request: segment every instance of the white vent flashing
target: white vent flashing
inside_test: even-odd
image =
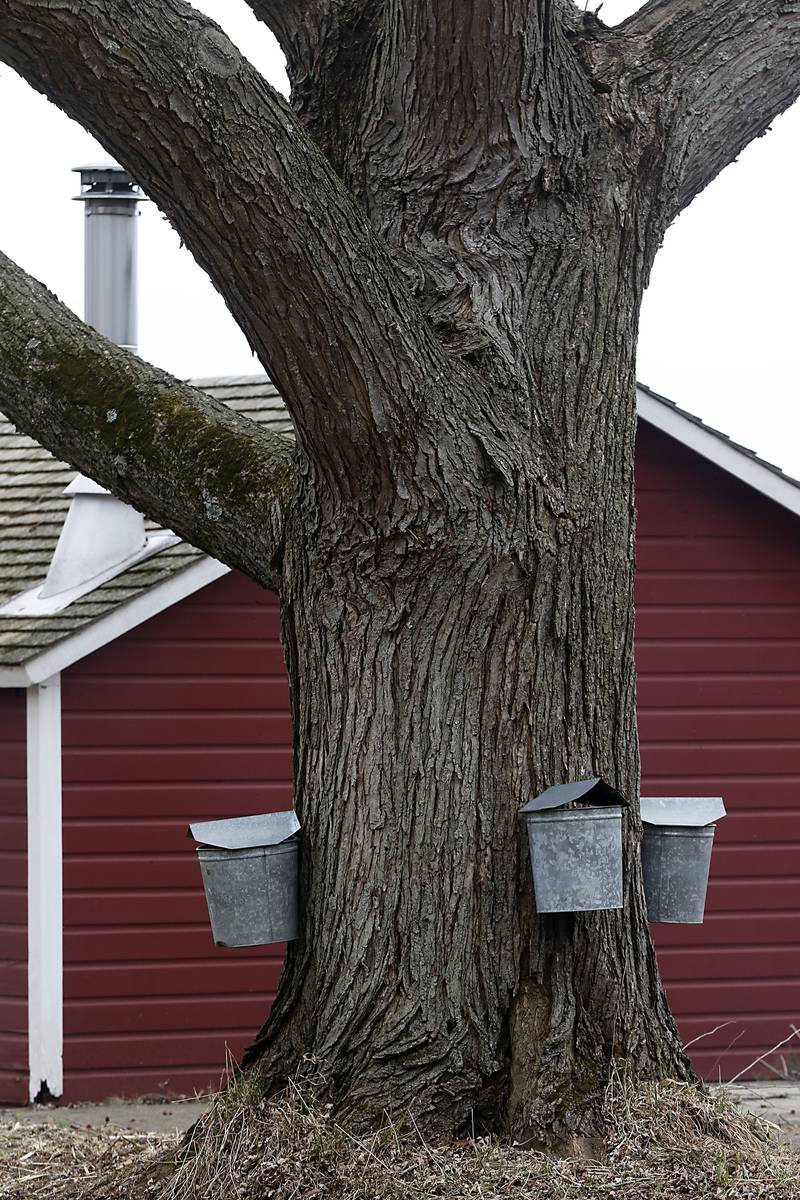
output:
[[[93,580],[139,554],[147,545],[143,516],[86,477],[79,474],[65,489],[64,494],[73,498],[40,595],[43,600],[73,591],[87,581]]]
[[[169,530],[147,535],[142,515],[87,477],[78,475],[63,492],[73,497],[44,583],[14,597],[0,608],[0,616],[32,617],[55,614],[136,564],[181,540]]]

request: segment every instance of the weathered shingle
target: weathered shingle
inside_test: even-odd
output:
[[[75,469],[57,460],[32,439],[21,433],[0,413],[0,603],[43,582],[71,500],[61,494],[76,473]],[[0,666],[18,665],[205,557],[200,550],[181,542],[136,565],[54,615],[28,618],[0,617]],[[192,380],[193,384],[247,417],[276,432],[291,435],[292,425],[279,394],[266,376],[237,376]]]

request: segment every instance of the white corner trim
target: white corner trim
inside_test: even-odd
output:
[[[27,696],[28,961],[28,999],[29,1095],[32,1103],[44,1085],[55,1098],[63,1093],[63,920],[62,863],[61,705],[60,676],[56,675],[28,689]]]
[[[199,560],[101,617],[17,667],[0,668],[0,687],[24,687],[44,681],[173,605],[230,572],[228,565],[204,556]]]
[[[688,418],[680,411],[637,388],[637,410],[639,418],[645,421],[796,515],[800,515],[800,487],[793,481],[778,474],[716,433]]]

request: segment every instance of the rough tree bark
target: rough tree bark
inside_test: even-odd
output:
[[[269,586],[279,586],[286,514],[292,498],[296,456],[289,441],[254,424],[221,403],[162,372],[100,337],[0,252],[0,394],[3,412],[34,436],[45,428],[48,448],[142,511],[176,530],[181,536]]]
[[[664,229],[685,204],[798,94],[799,5],[793,0],[655,0],[614,31],[562,0],[249,0],[284,45],[294,91],[290,109],[211,23],[179,0],[6,0],[0,20],[0,57],[92,130],[162,206],[220,290],[285,395],[300,442],[293,502],[286,516],[281,591],[295,730],[296,803],[303,825],[303,934],[290,950],[274,1012],[246,1057],[270,1091],[309,1054],[321,1061],[336,1108],[369,1123],[408,1106],[427,1128],[457,1130],[473,1120],[563,1147],[597,1133],[598,1100],[614,1063],[646,1076],[691,1074],[661,989],[646,922],[639,874],[638,767],[632,649],[634,358],[640,300]],[[625,905],[622,911],[535,918],[518,808],[533,790],[601,772],[634,802],[625,823]],[[19,362],[0,372],[0,404],[40,439],[168,519],[172,503],[140,452],[119,476],[100,429],[94,376],[49,409],[7,391]],[[250,534],[266,494],[238,493],[229,473],[225,506],[242,505],[245,539],[196,519],[192,539],[269,583],[274,535]],[[29,306],[12,288],[0,324],[20,323]],[[159,399],[140,388],[136,424]],[[81,412],[81,435],[67,437],[69,409]],[[180,476],[199,505],[190,462]]]

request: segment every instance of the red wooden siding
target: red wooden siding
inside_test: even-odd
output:
[[[239,576],[231,574],[67,670],[63,676],[65,953],[65,1100],[72,1101],[121,1094],[186,1093],[218,1083],[227,1047],[238,1056],[265,1017],[281,969],[281,946],[237,951],[214,946],[192,843],[186,837],[187,821],[285,808],[291,806],[292,736],[275,598]]]
[[[655,926],[659,960],[671,1002],[687,1041],[705,1035],[691,1050],[695,1065],[707,1078],[730,1078],[791,1033],[792,1024],[800,1026],[800,520],[658,432],[642,425],[637,446],[638,511],[637,656],[644,795],[723,795],[730,815],[718,825],[704,926]],[[769,1069],[758,1065],[750,1077],[771,1076]],[[789,1044],[782,1053],[798,1056],[800,1045]]]
[[[26,734],[26,696],[22,689],[0,689],[0,1104],[24,1104],[28,1098],[27,988]]]

